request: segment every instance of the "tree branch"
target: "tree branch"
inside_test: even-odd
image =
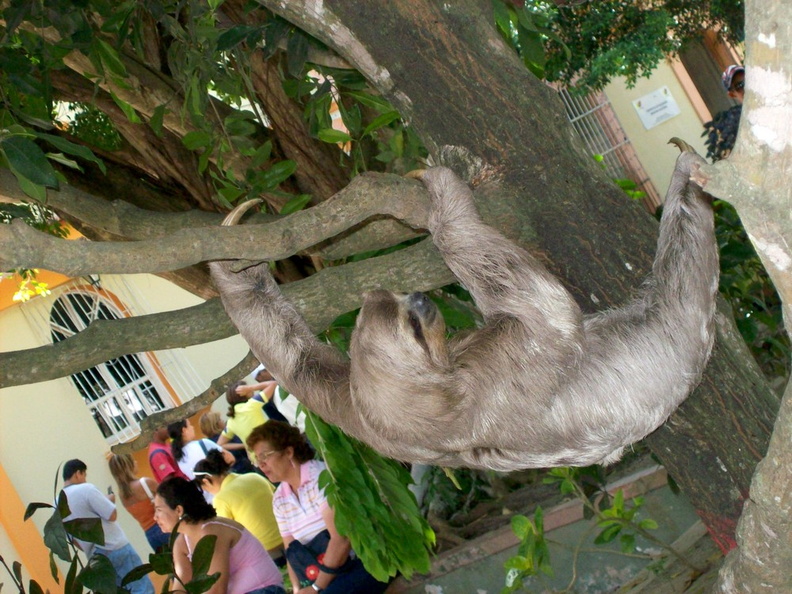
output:
[[[207,227],[197,233],[192,229],[178,229],[166,237],[134,242],[77,242],[60,239],[34,229],[17,220],[11,226],[0,226],[0,269],[42,268],[71,276],[93,274],[162,272],[183,268],[202,261],[240,258],[270,260],[283,259],[341,233],[371,217],[384,214],[396,217],[415,227],[424,228],[428,214],[428,200],[425,190],[416,182],[392,175],[371,173],[359,176],[343,190],[324,203],[264,225],[247,225],[232,227]]]
[[[155,413],[143,419],[140,424],[141,433],[137,437],[130,441],[112,446],[111,451],[116,455],[130,454],[149,445],[153,432],[160,427],[192,416],[205,407],[210,405],[225,392],[227,386],[245,376],[259,363],[250,350],[244,358],[226,373],[212,381],[208,389],[177,407]]]
[[[19,351],[0,353],[0,388],[52,380],[72,374],[124,354],[185,347],[221,339],[237,334],[226,315],[218,298],[199,305],[181,310],[109,321],[97,320],[84,331],[57,344]],[[428,290],[454,282],[454,277],[446,267],[430,240],[426,240],[416,245],[381,257],[324,269],[312,277],[283,286],[283,294],[296,304],[309,325],[316,332],[323,330],[338,316],[360,306],[362,292],[380,288],[395,290]]]

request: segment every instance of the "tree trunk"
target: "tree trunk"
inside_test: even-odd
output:
[[[497,196],[482,190],[477,193],[481,210],[505,232],[541,256],[551,270],[563,279],[585,312],[623,303],[649,270],[655,249],[656,223],[636,204],[628,200],[595,166],[591,157],[575,149],[574,133],[554,92],[531,75],[496,34],[487,2],[472,0],[444,3],[397,0],[387,3],[361,3],[354,0],[328,0],[324,2],[258,0],[261,4],[322,40],[353,64],[395,105],[427,144],[435,160],[459,169],[499,176]],[[668,466],[717,541],[725,550],[734,544],[734,530],[754,467],[766,449],[778,402],[738,339],[732,321],[722,314],[716,350],[700,387],[663,428],[649,439],[650,446]]]

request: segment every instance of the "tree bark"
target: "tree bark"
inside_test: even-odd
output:
[[[490,3],[467,0],[445,4],[403,0],[374,5],[347,0],[328,0],[324,2],[258,0],[263,5],[322,40],[360,70],[379,91],[396,106],[423,139],[437,161],[500,178],[497,193],[482,192],[481,208],[506,233],[540,254],[552,270],[564,279],[585,312],[624,302],[651,266],[657,225],[598,171],[589,155],[577,152],[572,129],[554,92],[529,74],[491,27]],[[776,402],[768,385],[757,375],[755,364],[727,338],[734,333],[732,322],[723,319],[721,325],[729,329],[725,338],[722,332],[703,383],[649,444],[660,457],[679,472],[678,481],[723,549],[730,546],[753,468],[766,449]],[[757,422],[742,418],[745,407],[759,413]],[[711,436],[731,436],[733,441],[726,443]]]
[[[737,143],[728,160],[706,168],[700,178],[708,191],[733,203],[784,304],[786,330],[790,331],[792,299],[792,222],[789,215],[792,204],[792,126],[792,6],[785,2],[762,2],[746,0],[746,91]],[[720,572],[717,590],[724,593],[792,592],[792,444],[792,385],[788,383],[766,456],[757,467],[737,533],[738,548],[729,554]]]

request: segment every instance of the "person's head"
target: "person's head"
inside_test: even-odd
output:
[[[744,97],[745,73],[744,67],[737,65],[731,65],[722,73],[722,83],[727,92],[728,96],[742,105]]]
[[[62,470],[62,476],[64,481],[69,481],[73,483],[78,482],[86,482],[87,465],[79,459],[71,459],[64,464]]]
[[[154,430],[152,437],[153,442],[161,444],[167,443],[166,442],[169,437],[168,428],[167,426],[163,426]]]
[[[114,454],[108,460],[109,469],[117,484],[122,498],[129,498],[132,494],[131,483],[137,479],[135,475],[136,471],[136,464],[131,455],[127,454],[118,455]]]
[[[266,368],[258,371],[255,376],[255,381],[260,382],[273,381],[273,377],[271,373]]]
[[[287,423],[271,420],[253,429],[246,441],[247,448],[254,453],[258,467],[272,482],[280,482],[285,480],[285,475],[291,469],[313,459],[314,453],[303,434],[296,428]]]
[[[239,381],[232,384],[227,388],[226,399],[229,405],[227,416],[230,418],[235,418],[235,405],[248,401],[248,396],[239,394],[236,392],[237,386],[246,385],[246,381]]]
[[[171,445],[171,449],[175,459],[178,461],[183,458],[183,449],[186,444],[194,439],[194,429],[191,424],[185,420],[181,420],[170,424],[167,427],[169,436],[172,440]]]
[[[164,532],[171,532],[179,520],[189,524],[193,524],[214,518],[216,514],[215,509],[206,501],[202,492],[195,482],[187,480],[181,477],[169,477],[158,486],[154,501],[155,509],[155,520]]]
[[[210,411],[205,413],[200,417],[199,424],[202,433],[208,437],[213,437],[219,435],[224,430],[225,425],[220,414],[214,411]]]
[[[216,494],[220,490],[223,480],[229,473],[231,469],[231,465],[227,463],[222,452],[218,450],[212,450],[207,453],[205,458],[196,463],[194,470],[195,480],[201,488],[212,494]]]

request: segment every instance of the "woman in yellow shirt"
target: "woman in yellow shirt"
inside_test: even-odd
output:
[[[195,467],[196,480],[200,479],[202,488],[213,495],[212,503],[219,516],[231,519],[240,523],[258,539],[278,566],[286,565],[283,553],[283,542],[272,510],[272,496],[275,488],[267,479],[257,473],[237,474],[230,472],[231,467],[220,452],[210,451],[204,460],[197,463]]]

